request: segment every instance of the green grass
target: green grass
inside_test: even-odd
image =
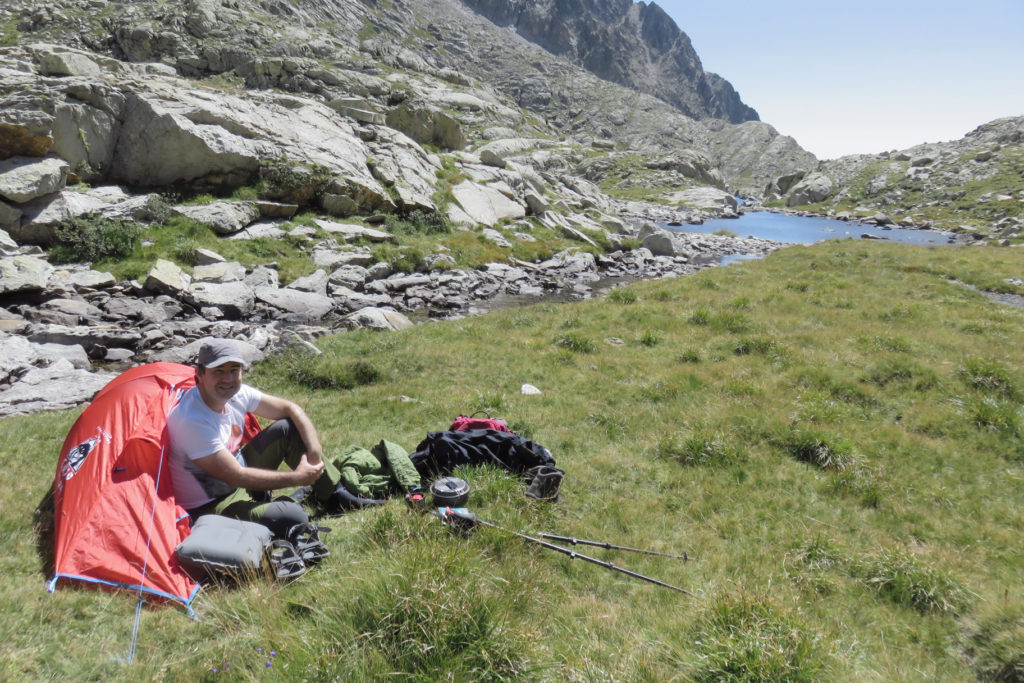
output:
[[[1024,597],[1020,590],[1024,529],[1024,459],[1018,401],[1024,375],[1024,311],[993,302],[949,278],[979,286],[1024,273],[1020,250],[833,241],[680,278],[634,284],[613,297],[503,311],[478,318],[436,322],[385,335],[362,331],[318,339],[321,357],[278,356],[254,367],[248,379],[269,392],[297,399],[317,423],[327,454],[387,438],[413,451],[428,431],[444,429],[456,415],[486,408],[549,449],[566,473],[558,505],[531,502],[520,479],[488,467],[468,468],[471,511],[509,530],[542,531],[690,555],[690,562],[594,549],[589,554],[692,591],[689,597],[530,545],[501,530],[482,528],[462,538],[400,502],[328,520],[331,557],[293,584],[205,590],[198,600],[199,622],[168,606],[142,610],[135,665],[125,666],[136,606],[132,596],[70,586],[45,594],[46,568],[32,513],[50,486],[59,447],[78,410],[0,420],[3,473],[0,679],[147,680],[479,680],[1020,680],[1024,665]],[[520,395],[526,381],[543,393]]]
[[[85,219],[69,224],[67,243],[56,248],[55,257],[60,262],[91,261],[96,269],[110,272],[120,279],[143,279],[159,258],[168,258],[187,269],[194,265],[194,252],[203,248],[217,252],[230,261],[237,261],[248,268],[274,262],[284,284],[314,271],[310,253],[315,242],[301,238],[228,240],[218,235],[210,228],[182,216],[168,215],[151,226],[128,235],[116,232],[117,222]],[[390,215],[384,228],[399,237],[400,243],[367,244],[376,259],[390,263],[399,271],[413,272],[426,255],[446,252],[456,260],[456,267],[475,268],[490,262],[509,262],[514,259],[536,262],[550,257],[559,251],[572,247],[594,252],[602,251],[571,240],[547,228],[534,228],[531,233],[537,241],[527,242],[511,238],[512,248],[500,248],[477,232],[464,230],[452,231],[445,218],[437,215],[414,212],[406,216]],[[310,214],[301,214],[283,226],[286,230],[295,225],[314,226]],[[237,192],[238,198],[247,198],[248,192]],[[85,232],[76,229],[83,225],[91,229]]]
[[[0,24],[0,46],[12,46],[17,45],[19,41],[20,33],[17,29],[17,22],[14,20],[13,20]]]

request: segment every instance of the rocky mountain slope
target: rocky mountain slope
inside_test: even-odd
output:
[[[779,136],[771,126],[754,121],[758,117],[720,77],[704,72],[684,33],[655,5],[576,0],[549,5],[531,4],[528,14],[538,28],[543,18],[572,33],[573,50],[559,52],[538,30],[522,35],[458,0],[413,0],[380,4],[353,0],[307,3],[272,0],[192,0],[182,3],[154,0],[139,2],[61,0],[44,8],[27,0],[15,0],[0,9],[0,22],[17,28],[18,42],[45,41],[86,49],[127,61],[166,64],[184,77],[240,79],[246,88],[273,88],[319,99],[362,98],[370,109],[389,110],[397,106],[463,109],[458,117],[471,141],[478,141],[488,125],[512,128],[518,134],[589,143],[593,139],[612,142],[618,150],[637,151],[650,158],[692,151],[703,156],[709,169],[722,168],[724,183],[732,183],[732,165],[722,163],[721,149],[750,162],[735,179],[746,193],[765,186],[779,171],[805,167],[814,160],[790,138]],[[422,81],[439,78],[446,89],[483,88],[503,97],[509,108],[470,112],[450,99],[431,99],[438,88]],[[746,121],[758,134],[736,137],[718,121]],[[764,169],[758,165],[763,152],[767,157]]]

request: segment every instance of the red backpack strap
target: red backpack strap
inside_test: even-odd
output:
[[[243,443],[247,443],[261,431],[262,427],[258,418],[255,414],[246,412],[243,430]]]

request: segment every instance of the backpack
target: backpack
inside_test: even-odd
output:
[[[484,411],[478,411],[470,416],[460,414],[451,424],[449,431],[462,431],[480,429],[486,429],[503,432],[514,433],[508,426],[507,422],[503,419],[499,418],[492,418]],[[487,417],[475,417],[482,413]]]

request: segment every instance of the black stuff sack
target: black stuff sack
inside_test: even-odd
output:
[[[555,460],[550,451],[541,445],[514,433],[484,429],[432,432],[418,445],[416,452],[408,456],[423,477],[447,476],[457,467],[470,465],[491,464],[515,473],[523,473],[533,467],[540,466],[555,467]]]

